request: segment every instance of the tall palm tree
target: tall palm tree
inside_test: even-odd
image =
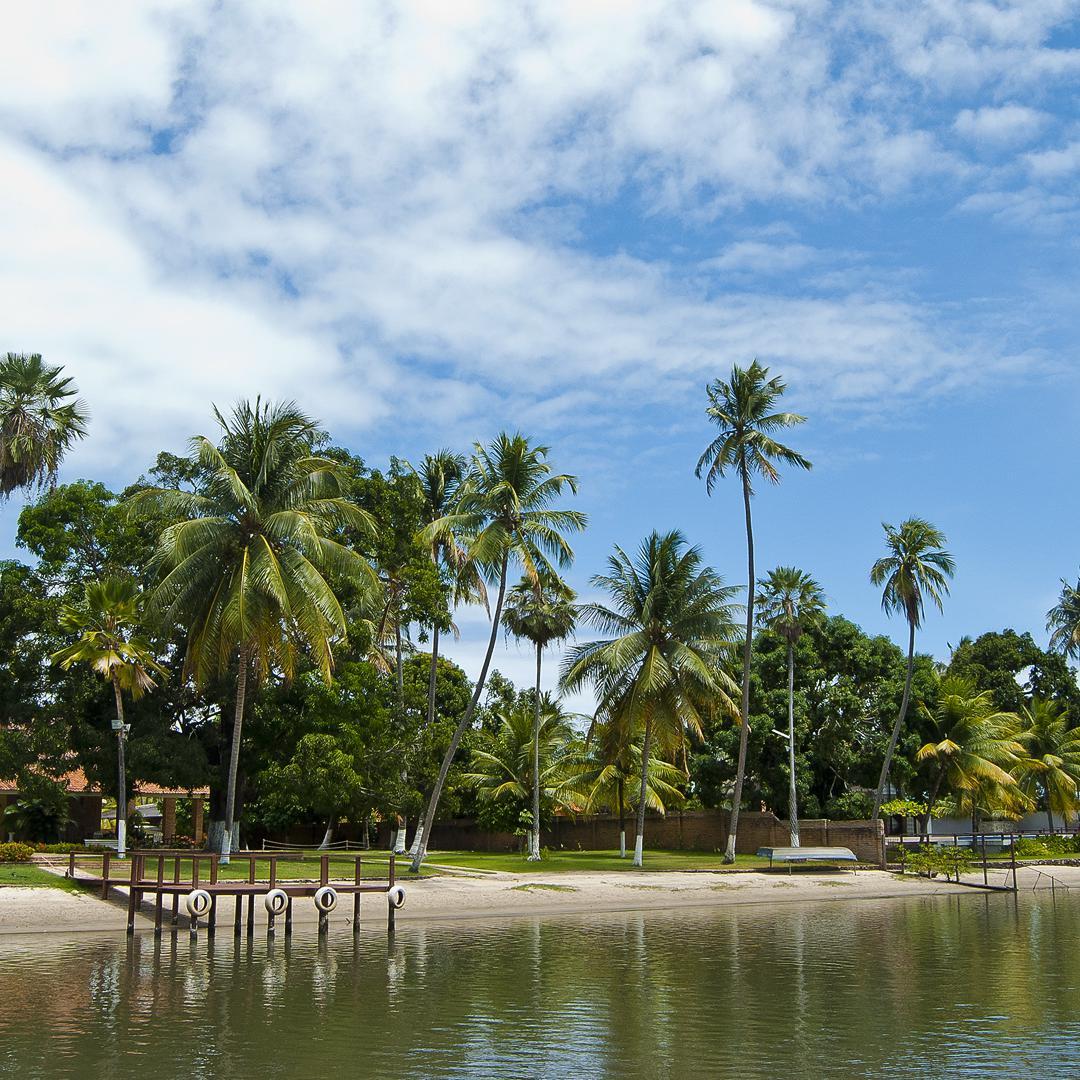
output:
[[[584,813],[595,813],[604,808],[618,816],[620,858],[626,858],[626,815],[635,810],[639,793],[634,788],[633,780],[643,772],[641,740],[632,738],[625,725],[615,717],[604,720],[594,720],[584,747],[576,761],[570,785],[582,795]],[[684,796],[677,785],[686,781],[686,774],[676,766],[655,755],[648,762],[646,800],[647,809],[663,815],[670,806],[681,803]]]
[[[1042,698],[1035,698],[1021,709],[1011,736],[1025,751],[1013,772],[1025,794],[1033,798],[1040,795],[1050,832],[1054,830],[1053,813],[1059,814],[1066,823],[1080,805],[1080,728],[1070,728],[1064,709],[1059,703]]]
[[[800,845],[799,834],[795,761],[794,701],[794,649],[805,630],[820,621],[825,612],[824,595],[818,583],[807,574],[793,567],[778,567],[758,583],[761,590],[757,617],[761,623],[784,638],[787,648],[788,686],[789,812],[790,843],[794,848]]]
[[[61,461],[74,442],[87,434],[88,413],[84,402],[78,399],[71,378],[62,376],[63,367],[44,364],[41,354],[8,354],[0,362],[0,500],[7,500],[15,490],[54,484]]]
[[[558,809],[575,809],[574,793],[567,782],[575,739],[569,718],[557,701],[547,694],[540,697],[540,723],[537,729],[532,706],[521,703],[498,714],[497,732],[472,753],[470,771],[465,774],[464,780],[476,788],[481,799],[496,802],[508,802],[520,808],[532,802],[533,827],[529,831],[531,837],[539,834],[540,812],[534,800],[537,789]]]
[[[240,402],[228,418],[214,409],[222,433],[218,445],[203,435],[191,440],[192,454],[208,477],[203,492],[147,488],[133,497],[133,507],[150,506],[174,521],[159,536],[151,568],[160,576],[146,612],[166,627],[181,626],[188,632],[183,673],[201,684],[235,669],[236,689],[221,861],[228,862],[234,826],[237,776],[249,674],[260,680],[273,672],[290,679],[300,650],[305,649],[326,681],[331,677],[334,644],[345,639],[346,619],[335,588],[350,581],[369,597],[379,588],[375,572],[363,557],[337,539],[347,526],[372,535],[376,527],[370,516],[343,496],[348,480],[344,467],[315,453],[319,427],[293,403],[265,404]]]
[[[932,763],[937,769],[928,804],[930,814],[942,784],[956,796],[961,809],[971,813],[974,831],[979,810],[993,804],[1009,809],[1020,809],[1027,802],[1010,771],[1024,755],[1024,748],[1014,736],[1016,716],[995,710],[990,691],[978,692],[971,680],[958,676],[947,676],[942,679],[936,704],[931,708],[924,704],[920,708],[924,717],[934,728],[938,737],[922,746],[916,753],[917,763]]]
[[[111,684],[114,692],[116,715],[112,725],[117,737],[117,843],[119,857],[125,857],[127,812],[125,760],[125,742],[127,731],[124,714],[123,693],[127,691],[135,701],[156,686],[150,672],[164,676],[165,670],[153,657],[149,646],[139,635],[139,593],[134,581],[124,578],[108,578],[86,583],[82,605],[64,605],[59,622],[62,630],[79,636],[76,641],[53,654],[51,660],[66,671],[77,663],[85,663]]]
[[[787,385],[778,377],[768,378],[768,370],[755,359],[747,370],[734,365],[729,381],[716,380],[706,388],[710,402],[706,414],[719,429],[719,433],[702,454],[695,470],[699,478],[706,469],[706,491],[710,496],[717,480],[731,473],[738,476],[742,484],[748,569],[745,636],[743,646],[742,694],[740,741],[729,828],[724,861],[734,862],[737,829],[744,782],[749,731],[749,710],[755,579],[754,539],[751,509],[754,477],[759,476],[776,485],[780,480],[778,463],[809,470],[812,464],[799,453],[775,440],[775,434],[804,422],[805,417],[775,409]]]
[[[529,861],[540,861],[540,783],[539,752],[541,713],[541,688],[542,658],[544,649],[571,636],[576,624],[575,592],[556,576],[541,572],[533,581],[527,576],[510,589],[503,618],[505,629],[516,638],[529,641],[535,648],[533,827],[529,835]]]
[[[587,604],[579,610],[584,621],[610,637],[575,646],[563,661],[562,686],[571,691],[593,684],[602,714],[617,717],[630,731],[642,733],[641,767],[634,866],[642,866],[644,824],[654,737],[671,747],[684,746],[688,734],[701,736],[701,711],[716,707],[735,715],[737,711],[731,696],[736,686],[723,667],[738,634],[732,615],[731,599],[733,592],[712,569],[704,566],[699,548],[689,547],[680,532],[651,533],[633,559],[618,547],[608,561],[609,573],[592,578],[593,585],[608,591],[611,605]]]
[[[883,522],[888,555],[876,561],[870,570],[870,580],[874,585],[883,587],[882,606],[886,613],[902,613],[908,622],[909,635],[905,681],[901,706],[890,737],[875,795],[872,820],[878,820],[894,752],[909,707],[914,661],[915,635],[922,622],[926,598],[930,599],[939,610],[943,611],[943,599],[949,592],[949,579],[955,575],[955,561],[944,548],[946,539],[943,533],[923,518],[912,517],[901,523],[899,528]]]
[[[545,572],[555,575],[552,559],[560,566],[568,566],[574,555],[563,533],[582,530],[587,520],[582,512],[555,508],[552,504],[565,490],[577,493],[577,479],[569,474],[554,474],[547,459],[549,447],[532,445],[524,435],[503,433],[497,436],[488,447],[476,443],[473,458],[453,512],[435,522],[423,533],[428,542],[450,533],[465,536],[467,557],[497,584],[497,596],[485,657],[470,702],[452,737],[444,757],[423,819],[418,828],[421,838],[415,842],[411,870],[418,872],[427,853],[427,842],[448,773],[462,737],[472,721],[486,681],[499,630],[511,562],[519,563],[530,580]]]
[[[1075,587],[1062,577],[1059,601],[1047,614],[1047,629],[1050,633],[1049,648],[1074,659],[1080,659],[1080,579]]]

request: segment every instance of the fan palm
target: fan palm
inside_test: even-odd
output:
[[[745,635],[743,646],[742,694],[740,741],[728,836],[724,861],[734,862],[737,827],[744,783],[749,730],[750,682],[754,612],[755,571],[754,542],[751,508],[754,477],[759,476],[776,485],[780,480],[778,463],[808,470],[812,464],[799,453],[775,440],[774,434],[804,422],[805,418],[793,413],[774,411],[787,386],[779,377],[768,378],[768,370],[755,359],[748,369],[733,366],[729,381],[716,380],[706,388],[710,402],[706,414],[719,429],[719,433],[702,454],[695,470],[699,478],[705,470],[707,494],[711,494],[717,480],[733,472],[740,478],[743,496],[748,570]]]
[[[241,402],[228,418],[214,410],[222,432],[219,445],[202,435],[191,440],[192,453],[208,478],[202,492],[147,488],[133,497],[135,509],[148,504],[174,521],[159,536],[151,568],[160,576],[146,612],[166,627],[181,626],[188,632],[184,672],[201,684],[236,667],[236,693],[221,853],[227,863],[233,830],[240,745],[250,669],[258,681],[273,671],[291,679],[300,649],[305,649],[326,681],[331,677],[334,644],[345,639],[346,621],[335,587],[350,581],[369,597],[378,587],[376,575],[367,561],[337,538],[346,526],[373,535],[376,526],[368,514],[342,496],[348,478],[342,465],[314,453],[319,428],[292,403]]]
[[[556,808],[575,809],[571,791],[566,782],[569,753],[574,744],[574,734],[565,711],[548,694],[542,694],[539,700],[540,725],[536,726],[533,709],[526,701],[499,713],[497,730],[486,744],[472,752],[470,771],[463,778],[476,788],[481,800],[508,803],[521,809],[533,801],[535,791],[540,790],[544,798]],[[531,835],[539,835],[541,818],[538,806],[533,802]]]
[[[799,639],[808,627],[820,621],[825,611],[824,596],[818,583],[807,574],[793,567],[778,567],[759,583],[761,591],[758,607],[758,621],[784,638],[787,648],[788,688],[789,815],[790,837],[791,846],[799,847],[799,833],[795,762],[794,701],[794,648]]]
[[[51,660],[66,671],[78,663],[85,663],[113,686],[116,716],[112,726],[117,736],[117,831],[118,852],[121,858],[125,856],[127,815],[125,761],[126,729],[123,696],[125,691],[136,701],[156,685],[150,673],[164,674],[165,670],[153,658],[149,645],[139,635],[139,592],[134,582],[125,578],[107,578],[86,583],[82,605],[64,605],[59,621],[61,629],[79,636],[76,641],[53,654]]]
[[[916,753],[916,762],[938,766],[928,805],[928,815],[931,811],[942,784],[955,796],[961,810],[972,814],[974,832],[979,811],[989,806],[1012,810],[1022,809],[1028,802],[1010,771],[1025,755],[1024,747],[1013,735],[1017,717],[996,710],[989,691],[977,692],[973,681],[957,676],[948,676],[941,681],[937,702],[933,708],[921,705],[923,716],[934,728],[938,737],[922,746]]]
[[[1019,712],[1012,738],[1023,747],[1024,754],[1013,770],[1022,791],[1031,798],[1041,794],[1049,830],[1054,830],[1053,814],[1057,812],[1066,822],[1080,805],[1080,728],[1070,728],[1063,708],[1058,702],[1036,697]]]
[[[0,362],[0,500],[7,499],[15,490],[54,484],[61,461],[73,443],[86,435],[88,416],[85,403],[78,399],[70,377],[62,377],[62,367],[45,364],[40,354],[31,355],[8,353]]]
[[[1058,603],[1047,614],[1047,629],[1050,633],[1049,648],[1075,659],[1080,659],[1080,580],[1074,587],[1065,579],[1061,579],[1061,591]]]
[[[541,688],[542,658],[544,649],[571,636],[576,624],[575,592],[557,577],[541,572],[534,581],[526,577],[510,589],[503,618],[504,627],[513,637],[531,642],[535,650],[533,828],[530,832],[528,860],[540,860],[539,827],[540,814],[539,751],[541,712]]]
[[[943,533],[923,518],[911,517],[896,527],[883,523],[888,555],[875,562],[870,571],[870,580],[875,585],[883,587],[882,606],[887,613],[902,613],[908,622],[909,635],[905,681],[900,709],[892,730],[875,795],[872,820],[878,820],[895,748],[908,711],[914,663],[915,634],[922,622],[926,598],[943,611],[943,597],[949,593],[949,579],[955,574],[955,561],[944,548],[946,539]]]
[[[603,808],[618,816],[620,859],[626,856],[626,815],[636,809],[638,793],[632,781],[643,773],[641,740],[634,741],[624,724],[613,718],[602,721],[594,721],[584,749],[575,762],[570,784],[580,793],[585,813],[596,813]],[[678,785],[686,781],[686,774],[676,766],[654,755],[648,763],[646,798],[647,809],[663,815],[669,807],[682,801],[683,795]]]
[[[450,741],[418,832],[411,869],[418,873],[427,852],[427,839],[450,768],[464,732],[470,726],[486,681],[499,630],[511,562],[519,563],[532,581],[544,572],[555,574],[552,558],[560,566],[568,566],[574,556],[564,533],[583,529],[587,518],[580,512],[552,507],[552,503],[566,490],[577,493],[577,480],[571,474],[554,474],[548,460],[548,446],[533,446],[525,436],[503,432],[487,447],[476,443],[474,455],[453,511],[430,525],[423,534],[428,543],[449,535],[462,535],[467,557],[497,584],[497,596],[485,658],[470,701]]]
[[[634,865],[642,866],[644,823],[654,738],[668,746],[684,747],[687,733],[700,736],[702,711],[717,707],[735,716],[738,712],[731,698],[735,685],[723,667],[738,633],[732,618],[732,588],[725,586],[713,569],[704,566],[699,549],[687,546],[683,535],[676,530],[662,535],[654,531],[642,544],[635,559],[617,547],[608,561],[609,574],[593,577],[592,584],[609,592],[611,605],[589,604],[579,609],[582,619],[602,633],[616,635],[573,647],[563,662],[562,686],[572,692],[590,683],[595,689],[601,714],[615,717],[633,733],[641,732],[642,748]]]

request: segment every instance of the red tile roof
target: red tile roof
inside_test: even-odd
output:
[[[148,782],[139,782],[134,787],[134,794],[140,796],[168,796],[208,798],[209,791],[207,787],[192,789],[166,787]],[[75,769],[58,778],[65,786],[68,793],[74,795],[97,795],[102,793],[98,787],[90,783],[82,769]],[[19,789],[16,781],[0,779],[0,794],[17,793]]]

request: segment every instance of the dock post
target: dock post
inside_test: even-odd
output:
[[[102,854],[102,886],[101,897],[104,901],[108,899],[108,890],[109,872],[111,857],[111,853],[107,848]]]
[[[254,889],[249,895],[247,919],[247,933],[249,938],[253,937],[254,931],[254,910],[255,902]],[[256,878],[256,868],[254,856],[249,859],[249,868],[248,883],[254,885]]]
[[[394,886],[395,882],[396,859],[395,854],[391,852],[389,860],[388,886],[387,895],[387,913],[388,921],[387,926],[389,934],[393,934],[396,928],[396,909],[390,899],[389,895],[390,889]]]
[[[270,861],[269,884],[269,890],[273,890],[276,886],[276,861],[272,855]],[[276,916],[268,910],[268,915],[267,928],[268,936],[274,935],[275,931]]]
[[[354,934],[358,933],[360,928],[361,902],[361,893],[357,890],[353,896],[353,924]],[[354,879],[357,886],[361,884],[362,879],[361,856],[355,856],[355,874]]]
[[[172,902],[171,922],[173,926],[177,926],[179,915],[179,890],[173,892]],[[173,883],[179,885],[181,873],[181,859],[178,855],[174,860]]]
[[[286,937],[291,936],[292,931],[293,909],[293,900],[292,896],[289,896],[285,914],[285,933]]]
[[[242,917],[243,899],[242,894],[238,893],[235,899],[234,928],[234,936],[239,938],[242,934]]]
[[[162,856],[158,856],[157,861],[157,870],[156,877],[157,889],[155,901],[155,927],[154,932],[156,938],[160,938],[162,931],[162,922],[163,896],[162,889],[164,870],[164,860]]]
[[[139,873],[141,856],[132,852],[130,864],[130,875],[127,932],[129,936],[134,934],[135,915],[138,904],[138,893],[137,884]]]

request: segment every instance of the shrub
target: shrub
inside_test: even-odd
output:
[[[34,854],[34,848],[27,844],[14,842],[0,843],[0,862],[23,863],[29,862]]]
[[[1030,838],[1020,837],[1014,843],[1016,856],[1023,858],[1034,858],[1067,856],[1080,852],[1080,835],[1069,837],[1054,835]]]
[[[869,818],[873,807],[873,795],[869,792],[858,790],[853,790],[830,800],[826,805],[826,816],[833,820],[864,820]]]
[[[38,843],[34,845],[36,852],[47,854],[67,854],[73,852],[82,852],[86,850],[82,843]]]

